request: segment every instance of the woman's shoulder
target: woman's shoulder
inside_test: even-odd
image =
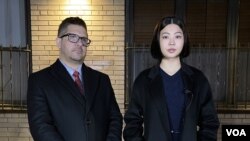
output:
[[[184,63],[182,63],[182,68],[186,73],[193,74],[203,74],[203,72],[201,70],[194,66]]]
[[[159,66],[152,66],[150,67],[145,69],[140,72],[136,78],[135,81],[145,81],[145,82],[149,81],[159,74]]]
[[[152,66],[143,70],[139,73],[138,77],[150,77],[150,76],[158,74],[159,70],[159,66],[157,65],[153,66]]]
[[[201,82],[203,80],[207,80],[207,78],[203,71],[194,66],[189,65],[187,64],[183,64],[182,67],[183,72],[188,75],[192,77],[190,78],[197,79]]]

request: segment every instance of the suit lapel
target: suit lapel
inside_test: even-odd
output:
[[[101,78],[96,74],[98,73],[94,73],[94,71],[90,68],[86,66],[83,63],[82,67],[82,71],[84,83],[84,87],[85,93],[84,93],[86,100],[86,113],[88,113],[89,112],[94,100],[96,93],[97,90],[100,84],[99,85],[100,81],[99,79]]]
[[[62,88],[63,88],[67,91],[76,99],[82,104],[84,104],[83,98],[81,97],[80,93],[77,89],[72,78],[71,77],[68,73],[66,69],[57,58],[57,61],[52,65],[51,66],[51,73],[54,77],[54,78],[58,80],[58,84],[59,82],[62,86]]]

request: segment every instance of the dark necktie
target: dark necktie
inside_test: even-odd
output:
[[[74,71],[73,75],[74,79],[75,82],[80,91],[80,92],[82,95],[84,91],[82,83],[79,77],[79,72],[78,71]]]

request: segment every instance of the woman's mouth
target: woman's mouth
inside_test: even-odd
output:
[[[177,50],[173,48],[169,49],[166,50],[170,53],[173,53]]]

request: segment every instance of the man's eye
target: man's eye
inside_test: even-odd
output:
[[[72,38],[78,38],[78,36],[76,35],[71,35]]]
[[[85,42],[88,42],[88,39],[87,38],[83,38],[81,39]]]

